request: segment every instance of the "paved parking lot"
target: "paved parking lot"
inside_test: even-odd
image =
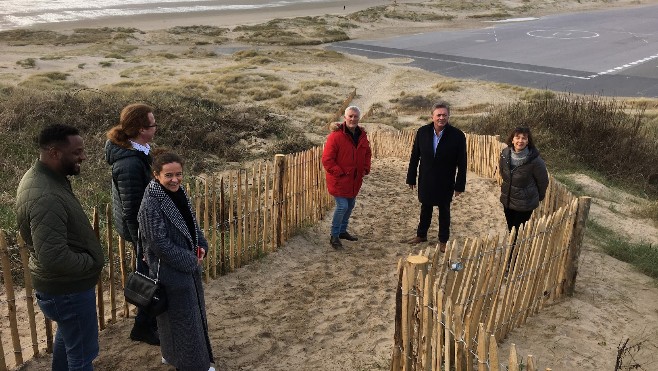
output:
[[[372,58],[407,57],[413,59],[411,65],[447,76],[458,78],[470,78],[559,91],[610,96],[651,97],[658,98],[658,5],[641,7],[548,16],[540,18],[512,19],[494,22],[484,22],[481,29],[425,33],[378,40],[357,40],[331,44],[328,48],[342,52],[367,56]]]

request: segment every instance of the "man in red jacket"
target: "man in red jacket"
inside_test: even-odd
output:
[[[323,166],[325,170],[328,191],[335,199],[336,207],[332,221],[330,244],[333,248],[339,250],[343,249],[340,239],[357,242],[358,238],[347,232],[349,219],[355,204],[355,200],[363,181],[363,177],[370,173],[372,152],[365,130],[358,126],[361,111],[355,106],[348,106],[344,114],[345,121],[339,125],[337,129],[330,133],[325,144],[322,159]]]

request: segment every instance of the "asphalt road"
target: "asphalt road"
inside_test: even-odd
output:
[[[414,60],[410,65],[446,76],[490,81],[557,91],[592,95],[658,98],[658,5],[631,8],[566,14],[527,19],[515,19],[493,22],[483,22],[482,29],[433,32],[375,40],[357,40],[331,44],[327,48],[343,52],[375,58],[406,57]]]

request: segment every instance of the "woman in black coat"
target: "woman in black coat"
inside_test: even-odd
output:
[[[183,161],[178,155],[168,152],[155,157],[153,164],[154,179],[148,185],[138,214],[140,235],[149,264],[151,277],[158,277],[165,289],[168,302],[167,311],[157,317],[163,362],[175,366],[178,371],[215,371],[210,365],[214,362],[209,338],[202,277],[201,264],[209,246],[196,220],[186,192],[182,186],[183,168]]]
[[[143,252],[137,243],[138,224],[137,216],[145,188],[152,179],[151,164],[152,160],[150,143],[153,139],[157,128],[152,108],[146,104],[134,103],[123,108],[120,114],[119,123],[108,131],[105,147],[105,158],[108,164],[112,166],[112,199],[114,223],[117,232],[124,240],[132,243],[136,260],[136,270],[143,274],[148,274],[148,267],[143,258]],[[130,335],[130,339],[154,345],[159,345],[159,338],[155,319],[149,317],[143,309],[139,308]]]
[[[508,228],[511,232],[513,227],[518,231],[519,227],[530,219],[533,211],[545,197],[549,181],[546,165],[534,144],[530,129],[525,127],[517,127],[509,136],[507,140],[508,147],[502,150],[499,163],[499,167],[502,180],[500,200],[503,205]]]

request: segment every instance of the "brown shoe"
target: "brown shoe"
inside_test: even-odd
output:
[[[441,253],[445,253],[446,251],[446,249],[447,243],[441,242],[439,242],[437,246],[438,248],[439,246],[439,250]]]
[[[423,242],[427,242],[427,238],[425,237],[421,237],[417,236],[408,241],[408,243],[413,245],[418,244]]]

